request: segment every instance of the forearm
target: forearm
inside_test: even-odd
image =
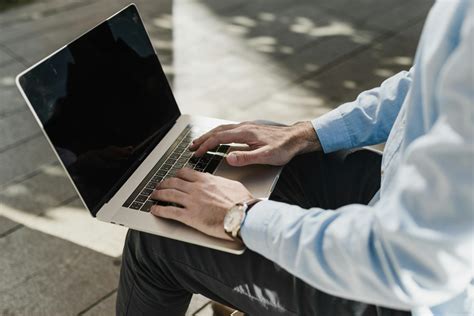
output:
[[[408,72],[404,71],[399,73],[384,81],[380,87],[365,91],[360,94],[355,101],[343,104],[330,112],[312,121],[312,123],[318,135],[323,150],[327,153],[342,149],[346,149],[376,144],[386,141],[391,129],[411,86],[413,68]]]
[[[321,150],[321,144],[318,136],[311,122],[306,121],[304,122],[298,122],[291,126],[291,133],[292,135],[291,140],[295,145],[295,155],[316,151]]]
[[[242,229],[242,236],[245,244],[252,250],[261,254],[312,286],[329,294],[349,299],[393,308],[406,310],[422,305],[427,306],[436,305],[460,293],[470,280],[469,245],[460,243],[453,239],[440,244],[439,240],[430,239],[420,234],[404,231],[392,231],[384,223],[388,217],[376,215],[377,210],[363,205],[352,205],[341,208],[337,212],[321,210],[316,208],[308,210],[272,201],[265,201],[258,204],[250,211]]]

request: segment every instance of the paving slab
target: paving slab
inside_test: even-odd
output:
[[[366,29],[348,26],[344,21],[338,21],[336,15],[328,15],[326,11],[314,6],[300,6],[289,7],[278,14],[267,13],[265,8],[260,11],[237,12],[225,17],[224,21],[211,15],[203,21],[189,18],[177,24],[174,31],[176,36],[176,75],[175,91],[180,105],[185,113],[210,115],[222,118],[240,120],[243,113],[246,119],[257,113],[249,112],[253,104],[284,88],[293,82],[370,42],[381,34]],[[222,39],[214,37],[214,33],[205,33],[210,27],[219,28],[226,23],[242,24],[250,30],[241,34],[227,35]],[[200,12],[201,7],[194,8],[188,1],[183,7],[179,1],[175,7],[175,11],[191,18],[197,10],[203,19],[206,13]],[[193,41],[192,38],[205,36],[205,40]],[[277,44],[285,39],[290,46]],[[189,42],[194,49],[184,49]],[[305,23],[310,23],[305,30],[301,28]],[[267,7],[271,9],[270,2],[263,2]],[[300,28],[292,29],[298,22]],[[285,48],[290,49],[284,54]]]
[[[43,58],[93,27],[108,17],[124,7],[129,2],[125,1],[81,1],[80,5],[76,5],[73,10],[61,11],[62,10],[46,15],[40,16],[37,20],[33,20],[18,24],[13,24],[6,29],[0,36],[0,42],[14,52],[18,56],[26,60],[31,64]],[[166,7],[157,5],[154,11],[163,13],[167,12]],[[143,19],[148,20],[146,17],[152,13],[148,12]],[[139,2],[138,6],[141,12],[141,6]]]
[[[288,57],[297,52],[303,47],[331,37],[343,37],[350,41],[369,42],[374,37],[375,32],[362,28],[343,18],[323,8],[307,3],[292,3],[285,8],[273,10],[273,2],[268,2],[262,9],[264,11],[252,10],[246,15],[229,17],[228,23],[235,26],[246,27],[246,21],[253,21],[254,25],[250,24],[242,35],[246,43],[249,48],[261,53],[269,55],[276,59]]]
[[[366,20],[365,26],[374,29],[396,32],[410,25],[425,19],[434,2],[433,0],[415,0],[413,1],[409,1],[393,8],[389,10],[384,10]],[[403,15],[403,19],[399,18]]]
[[[43,166],[56,161],[58,161],[46,139],[43,135],[39,135],[39,136],[28,139],[20,145],[0,153],[0,184],[3,185],[23,176],[29,174]]]
[[[83,25],[85,26],[90,24],[88,17],[93,18],[98,18],[98,14],[103,14],[106,10],[113,14],[113,9],[118,6],[114,5],[107,1],[100,1],[83,0],[72,2],[75,4],[71,10],[64,10],[68,5],[62,8],[58,6],[60,2],[55,3],[52,7],[48,9],[35,11],[31,12],[31,18],[22,20],[3,26],[4,31],[0,35],[0,42],[5,45],[14,42],[24,42],[28,39],[50,32],[56,33],[71,34],[68,29]],[[2,20],[3,13],[0,17],[0,24]],[[66,26],[69,32],[64,32]]]
[[[353,100],[362,91],[378,86],[387,78],[403,70],[409,70],[412,65],[417,45],[418,39],[423,23],[420,22],[396,36],[381,42],[376,43],[369,49],[346,60],[335,66],[329,70],[320,74],[313,78],[308,82],[311,86],[316,81],[319,87],[313,88],[314,94],[323,95],[327,102],[335,105],[348,100]]]
[[[77,3],[83,0],[43,0],[41,1],[34,1],[30,3],[16,6],[12,7],[5,11],[1,12],[0,26],[5,27],[13,23],[21,23],[27,20],[32,20],[38,16],[38,12],[47,12],[53,9],[58,9],[64,6],[68,6],[72,3]]]
[[[4,49],[1,46],[0,48],[0,66],[4,65],[12,61],[13,61],[13,57]]]
[[[23,64],[17,61],[13,61],[3,66],[0,66],[0,119],[10,113],[20,111],[26,110],[27,108],[26,104],[15,84],[15,80],[16,76],[26,68]]]
[[[362,31],[367,30],[353,24],[348,20],[341,17],[318,6],[300,2],[292,3],[285,1],[278,6],[272,1],[257,1],[245,6],[240,10],[216,17],[212,15],[212,10],[192,2],[177,2],[176,9],[188,19],[178,19],[175,25],[178,33],[180,32],[176,42],[177,49],[181,43],[190,49],[197,45],[195,52],[200,53],[203,40],[219,43],[224,40],[229,52],[236,48],[242,48],[262,54],[272,56],[276,58],[289,56],[304,46],[331,36],[343,36],[359,40],[370,40],[370,36],[363,36]],[[241,39],[234,46],[228,38]],[[181,34],[181,28],[190,28]],[[247,50],[243,50],[244,55]]]
[[[46,210],[63,205],[66,202],[78,196],[69,179],[59,164],[43,166],[36,174],[20,182],[0,187],[0,204],[3,208],[8,207],[32,215],[43,215]]]
[[[417,42],[423,23],[418,23],[396,36],[380,42],[366,49],[343,61],[329,69],[279,91],[261,102],[241,110],[242,115],[251,112],[258,118],[264,118],[286,123],[315,118],[323,114],[342,103],[354,100],[360,92],[380,85],[383,80],[400,71],[407,70],[411,67],[416,48]]]
[[[44,30],[27,38],[16,37],[15,40],[3,43],[17,55],[24,59],[31,65],[39,61],[80,35],[89,29],[93,27],[104,18],[116,12],[112,10],[108,10],[106,15],[103,11],[99,11],[92,14],[86,11],[80,14],[75,11],[72,12],[77,13],[73,18],[81,21],[81,23],[68,23],[71,18],[66,14],[49,17],[53,28]],[[64,25],[58,25],[55,19],[65,20]],[[67,28],[68,32],[64,32],[63,28]]]
[[[392,10],[408,2],[416,2],[421,0],[399,0],[401,1],[383,0],[376,1],[370,0],[361,0],[357,1],[345,0],[319,0],[316,5],[323,7],[336,13],[341,16],[347,17],[348,18],[355,22],[361,23],[365,23],[366,20],[388,11]]]
[[[35,135],[39,135],[41,131],[35,119],[30,111],[20,111],[8,116],[4,118],[0,118],[0,135],[2,136],[0,139],[0,152],[3,152],[8,147],[14,146],[17,143],[25,140]]]
[[[99,302],[90,308],[89,308],[85,311],[84,311],[78,314],[80,315],[87,316],[114,316],[116,315],[115,310],[115,305],[117,296],[117,292],[115,291],[110,295],[109,295],[104,299]]]
[[[17,225],[21,225],[3,216],[0,216],[0,238],[13,229],[17,227],[19,226]]]
[[[248,0],[229,0],[225,1],[217,0],[177,0],[175,1],[201,3],[212,9],[215,13],[220,15],[223,14],[228,14],[228,12],[235,12],[243,10],[243,8],[251,3],[256,3],[261,2],[261,0],[253,1],[249,2]],[[275,0],[275,4],[279,2],[278,0]]]
[[[52,205],[44,208],[43,212],[39,213],[34,203],[30,210],[20,209],[6,203],[1,205],[0,214],[12,220],[30,228],[61,238],[103,254],[113,257],[119,257],[122,253],[125,238],[127,230],[125,227],[102,222],[93,218],[88,210],[86,210],[81,201],[75,196],[68,201],[64,201],[56,206]],[[50,191],[43,195],[48,199],[52,199]],[[38,206],[45,206],[45,203]]]
[[[94,303],[98,297],[102,297],[116,289],[119,272],[118,261],[110,257],[52,236],[35,231],[28,228],[21,228],[14,233],[0,239],[0,247],[3,253],[9,254],[0,257],[0,294],[0,314],[5,315],[76,315]]]

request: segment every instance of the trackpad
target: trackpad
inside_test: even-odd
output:
[[[234,167],[229,165],[224,158],[214,174],[223,177],[241,182],[252,194],[254,196],[258,198],[268,198],[270,195],[281,171],[282,167],[266,165],[254,165],[239,167]],[[232,146],[229,152],[237,150],[241,151],[244,150],[248,150],[248,146]]]

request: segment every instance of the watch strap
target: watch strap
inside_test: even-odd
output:
[[[252,199],[244,203],[247,205],[247,206],[246,212],[247,214],[250,209],[252,207],[257,203],[263,200],[259,198],[255,198],[253,199]]]
[[[241,234],[240,235],[242,224],[243,224],[248,213],[253,206],[259,202],[263,200],[259,198],[254,198],[252,199],[242,203],[243,204],[247,206],[247,207],[244,212],[245,212],[245,214],[238,228],[237,229],[236,236],[234,237],[232,233],[229,232],[230,236],[233,238],[237,238],[238,240],[242,241]]]

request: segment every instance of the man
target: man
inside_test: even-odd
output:
[[[473,78],[474,6],[471,0],[446,0],[436,2],[429,15],[419,45],[413,68],[387,79],[380,87],[361,93],[358,98],[312,121],[288,126],[268,126],[249,123],[221,126],[195,140],[192,147],[198,157],[220,143],[246,143],[253,149],[248,152],[235,152],[226,157],[230,165],[265,164],[286,165],[271,200],[255,202],[253,196],[239,183],[185,169],[178,172],[177,177],[163,181],[153,194],[156,199],[177,203],[184,208],[154,206],[153,215],[182,222],[212,236],[231,239],[224,229],[224,217],[237,203],[250,201],[244,221],[238,228],[240,237],[249,249],[240,257],[131,230],[126,241],[117,305],[117,314],[183,315],[193,293],[199,293],[253,315],[387,315],[411,313],[415,315],[474,315],[473,291],[474,185],[474,82]],[[387,141],[383,157],[367,150],[346,150]]]

